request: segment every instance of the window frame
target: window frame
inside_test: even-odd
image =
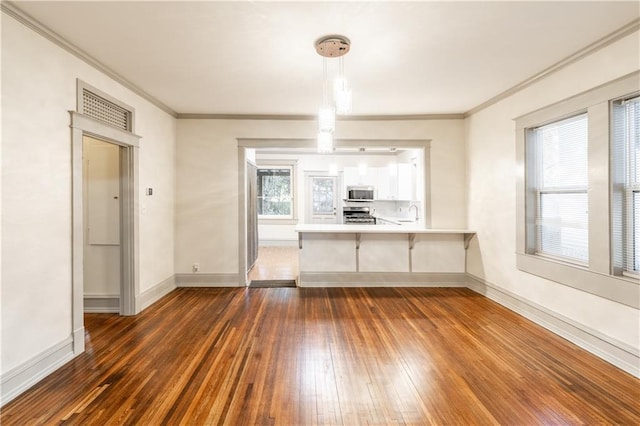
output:
[[[635,219],[638,215],[635,211],[635,205],[634,194],[638,194],[640,197],[640,185],[638,184],[624,188],[625,198],[625,213],[626,217],[622,220],[625,221],[624,239],[623,241],[624,247],[624,251],[623,255],[628,257],[627,262],[634,265],[634,269],[630,270],[626,269],[622,270],[622,275],[625,276],[636,279],[640,278],[640,262],[636,263],[637,251],[640,251],[640,247],[635,247],[635,231],[637,227],[640,227],[640,223],[637,223]]]
[[[535,196],[532,200],[535,205],[535,216],[529,219],[534,221],[535,231],[526,237],[532,239],[527,245],[534,248],[530,253],[543,257],[580,266],[587,267],[588,263],[577,258],[573,258],[547,252],[542,249],[542,240],[539,227],[542,219],[542,213],[543,205],[542,201],[543,195],[548,194],[556,195],[561,194],[586,194],[588,198],[588,185],[579,187],[573,186],[561,186],[547,187],[540,183],[539,168],[543,156],[542,145],[538,142],[536,133],[540,128],[583,116],[587,119],[587,127],[588,125],[588,115],[586,110],[572,115],[537,126],[528,128],[525,143],[532,145],[528,150],[530,158],[526,161],[535,163],[531,170],[529,183]],[[525,168],[529,165],[525,163]]]
[[[258,220],[260,224],[293,224],[297,223],[297,161],[293,160],[263,160],[261,161],[257,161],[257,172],[261,169],[290,169],[291,185],[291,215],[264,215],[258,214]]]
[[[636,227],[640,227],[640,223],[636,223],[636,215],[634,201],[634,194],[640,194],[640,180],[632,183],[631,174],[638,172],[632,167],[631,158],[627,155],[630,149],[627,145],[628,141],[622,141],[625,157],[621,164],[616,164],[614,152],[616,142],[613,125],[611,131],[611,166],[612,194],[619,193],[622,205],[618,213],[621,217],[616,218],[621,222],[621,235],[613,235],[616,230],[612,228],[612,239],[618,239],[618,247],[613,246],[612,255],[612,274],[637,280],[640,276],[640,263],[635,263],[636,252],[640,250],[634,243],[634,234]],[[622,102],[640,97],[640,92],[631,93],[610,101],[611,123],[615,119],[616,110]],[[619,252],[620,256],[626,259],[626,265],[633,265],[631,270],[625,269],[623,265],[615,265],[614,255],[615,251]],[[617,167],[623,167],[624,183],[616,182],[614,177]],[[612,200],[612,216],[616,214]]]
[[[611,227],[613,216],[611,208],[612,188],[610,149],[612,139],[611,102],[640,90],[640,71],[637,71],[554,104],[547,106],[515,119],[516,141],[516,265],[519,270],[635,308],[640,308],[640,283],[636,278],[613,274],[612,231]],[[531,167],[526,167],[526,160],[533,154],[531,144],[526,143],[527,136],[532,129],[586,112],[588,116],[588,156],[589,260],[587,266],[536,254],[535,238],[529,237],[535,233],[536,193],[531,184],[533,177]]]

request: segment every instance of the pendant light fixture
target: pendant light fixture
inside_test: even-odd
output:
[[[351,93],[344,75],[344,62],[343,57],[350,49],[350,42],[346,37],[337,35],[332,35],[323,37],[317,40],[315,44],[316,52],[323,57],[323,98],[322,105],[319,110],[318,121],[319,125],[318,142],[318,152],[325,153],[333,152],[334,148],[333,143],[333,135],[335,128],[336,114],[347,114],[351,112],[351,102],[352,98]],[[333,99],[329,100],[329,88],[327,66],[327,59],[332,58],[339,58],[338,71],[333,86]]]

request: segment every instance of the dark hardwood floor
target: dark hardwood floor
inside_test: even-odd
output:
[[[54,424],[110,425],[114,424],[171,425],[227,424],[231,425],[396,424],[520,424],[640,424],[640,381],[484,297],[465,289],[386,288],[350,289],[271,288],[245,289],[179,288],[136,317],[101,314],[86,314],[87,351],[2,409],[1,425]]]

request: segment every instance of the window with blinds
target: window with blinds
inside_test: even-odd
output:
[[[640,95],[612,102],[612,150],[611,154],[612,162],[612,226],[613,264],[614,274],[629,273],[636,275],[640,272]]]
[[[528,134],[529,152],[531,153],[527,166],[530,170],[529,176],[533,177],[530,189],[535,192],[535,235],[533,235],[536,254],[548,256],[575,263],[584,264],[588,263],[588,134],[588,120],[586,113],[531,129]]]

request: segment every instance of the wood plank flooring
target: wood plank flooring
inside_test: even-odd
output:
[[[538,326],[468,289],[378,288],[313,289],[307,288],[232,289],[228,288],[179,288],[136,317],[121,317],[111,314],[86,314],[87,351],[2,409],[1,425],[54,424],[102,425],[121,424],[162,425],[186,424],[191,425],[304,425],[327,424],[349,425],[496,424],[613,424],[636,425],[640,423],[640,381]]]
[[[298,255],[299,250],[297,246],[259,246],[259,254],[255,264],[249,272],[248,277],[249,281],[272,280],[296,280],[298,276]]]

